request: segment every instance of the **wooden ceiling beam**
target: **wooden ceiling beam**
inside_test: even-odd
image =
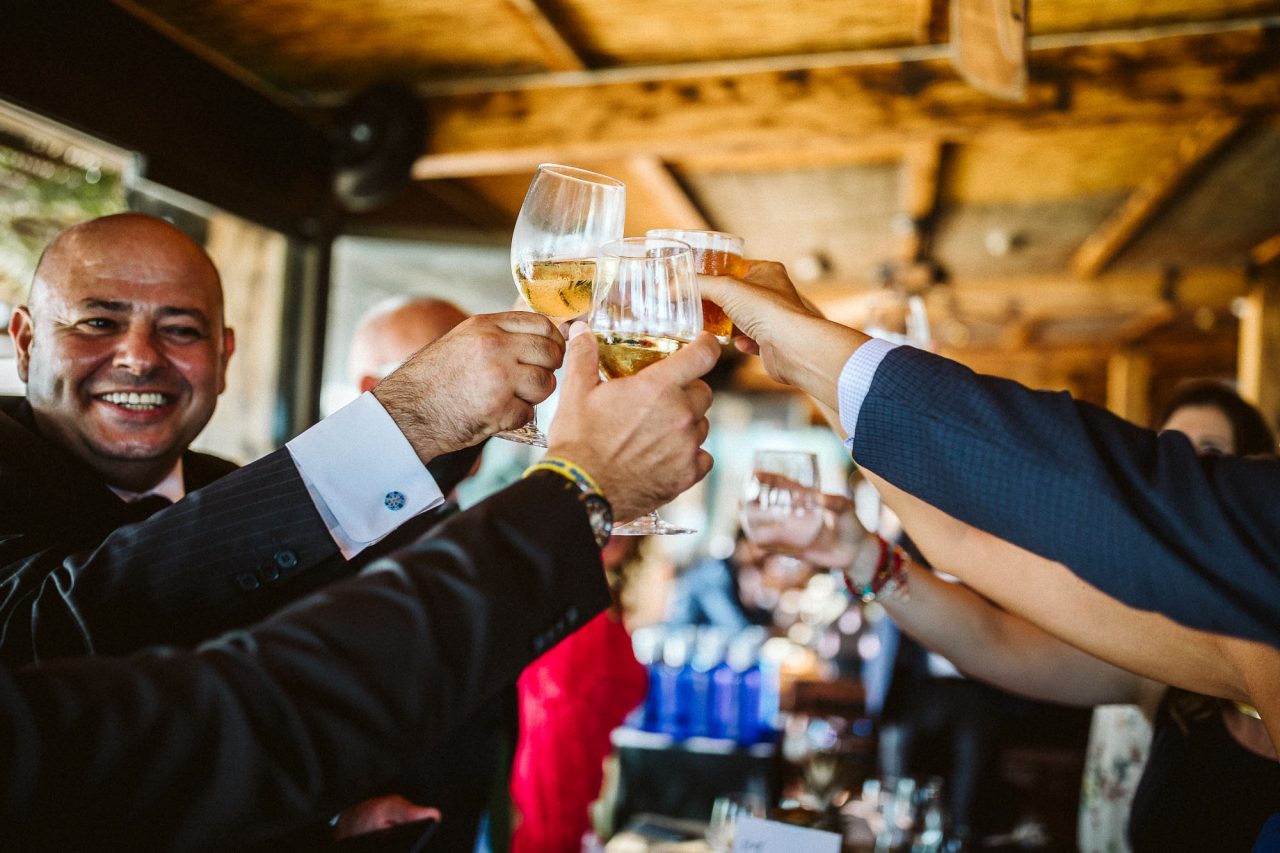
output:
[[[978,278],[955,282],[934,292],[937,298],[949,300],[963,316],[982,322],[1006,323],[1011,316],[1010,304],[1034,305],[1034,312],[1022,316],[1039,318],[1096,316],[1106,314],[1119,317],[1130,315],[1164,299],[1167,286],[1166,276],[1158,271],[1141,273],[1113,273],[1094,280],[1083,281],[1068,274]],[[1205,307],[1217,310],[1228,308],[1234,298],[1245,294],[1247,287],[1244,269],[1225,267],[1186,269],[1178,279],[1177,297],[1179,305],[1189,310]],[[852,312],[875,290],[864,285],[841,280],[800,286],[803,296],[828,309]],[[943,309],[932,294],[927,300],[931,312]]]
[[[1166,160],[1156,164],[1149,174],[1106,221],[1083,241],[1072,258],[1071,265],[1075,273],[1082,278],[1092,278],[1101,272],[1124,250],[1145,227],[1156,219],[1202,170],[1205,164],[1218,153],[1238,134],[1244,123],[1240,117],[1213,117],[1204,118],[1180,141],[1175,152]]]
[[[916,28],[917,32],[916,39],[919,44],[939,44],[948,42],[950,11],[950,0],[917,0],[918,4]]]
[[[1111,337],[1111,342],[1115,345],[1121,347],[1131,346],[1152,333],[1171,324],[1177,318],[1177,312],[1173,305],[1165,301],[1161,301],[1152,304],[1136,312],[1124,321]]]
[[[704,229],[710,228],[704,216],[661,160],[656,157],[638,155],[628,158],[627,167],[633,179],[643,182],[648,198],[656,201],[661,220],[679,223],[681,227]],[[536,0],[505,0],[527,25],[533,38],[541,47],[547,67],[554,71],[583,71],[589,66],[550,19]]]
[[[1251,262],[1258,266],[1265,266],[1280,258],[1280,232],[1252,248],[1250,255]]]
[[[588,66],[576,50],[547,16],[536,0],[505,0],[506,4],[517,14],[527,27],[534,42],[540,47],[547,69],[558,72],[586,70]]]
[[[413,172],[418,179],[518,172],[550,159],[599,160],[648,155],[670,162],[713,153],[752,153],[764,150],[815,150],[829,144],[898,145],[922,137],[960,140],[978,133],[1008,129],[1029,130],[1129,122],[1187,121],[1193,117],[1276,111],[1280,101],[1280,57],[1274,28],[1170,37],[1136,43],[1106,43],[1036,51],[1025,103],[995,101],[962,82],[943,57],[913,60],[902,51],[879,51],[880,61],[848,66],[616,82],[592,77],[581,85],[554,85],[489,92],[432,95],[424,99],[429,118],[428,137]]]
[[[713,230],[711,225],[665,164],[653,157],[633,157],[627,163],[628,178],[643,187],[645,195],[660,217],[658,221],[668,222],[669,226],[697,230]]]

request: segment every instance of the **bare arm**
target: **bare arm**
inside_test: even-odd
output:
[[[1082,706],[1112,703],[1136,703],[1151,711],[1165,687],[1158,683],[1113,666],[1062,641],[1023,618],[998,608],[962,584],[949,583],[926,569],[913,565],[909,570],[909,599],[888,596],[880,601],[901,629],[929,648],[943,655],[968,675],[1031,698]]]
[[[873,474],[864,471],[929,560],[958,576],[980,594],[1089,654],[1156,680],[1209,694],[1248,702],[1244,676],[1235,656],[1226,652],[1243,641],[1231,641],[1220,635],[1189,629],[1157,614],[1128,607],[1083,582],[1067,568],[976,529],[911,496]]]

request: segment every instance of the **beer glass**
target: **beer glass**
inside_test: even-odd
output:
[[[650,237],[676,239],[690,244],[693,249],[696,272],[703,275],[723,275],[739,277],[743,274],[743,238],[724,232],[704,230],[676,229],[654,229],[645,233]],[[715,335],[723,345],[729,343],[732,335],[732,322],[718,306],[708,300],[702,300],[704,329]]]

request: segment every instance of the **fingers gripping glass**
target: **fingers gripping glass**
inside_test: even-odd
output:
[[[606,380],[629,376],[677,351],[700,333],[703,319],[691,247],[681,241],[638,237],[613,241],[600,248],[589,324],[599,343],[600,371]],[[647,516],[614,528],[613,534],[630,535],[691,533],[696,531],[666,523],[654,511]]]
[[[816,454],[797,451],[763,450],[755,454],[752,471],[745,484],[740,506],[740,522],[744,533],[750,541],[766,551],[785,554],[798,554],[813,542],[820,532],[823,522],[823,510]]]
[[[514,228],[511,249],[511,263],[516,287],[531,309],[559,323],[582,315],[590,309],[596,258],[601,245],[622,236],[625,211],[625,186],[620,181],[602,175],[562,165],[546,164],[539,166],[529,187]],[[545,448],[547,438],[538,428],[535,418],[520,429],[499,433],[502,438]]]

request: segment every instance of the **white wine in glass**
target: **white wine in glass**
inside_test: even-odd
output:
[[[692,250],[688,244],[676,240],[638,237],[616,240],[602,246],[597,262],[594,294],[588,322],[599,343],[601,373],[606,380],[629,376],[679,350],[701,331],[703,320]],[[635,535],[691,533],[695,531],[665,522],[656,513],[613,528],[614,535]]]
[[[529,306],[536,312],[560,321],[576,318],[586,313],[590,308],[596,261],[592,259],[537,260],[514,266],[513,270],[521,295]]]
[[[526,194],[514,228],[511,247],[511,263],[516,287],[531,309],[560,323],[585,314],[591,307],[596,258],[601,245],[622,236],[625,213],[625,185],[618,180],[577,168],[553,164],[539,166]],[[516,442],[546,447],[546,436],[537,428],[536,419],[522,428],[498,434]]]

